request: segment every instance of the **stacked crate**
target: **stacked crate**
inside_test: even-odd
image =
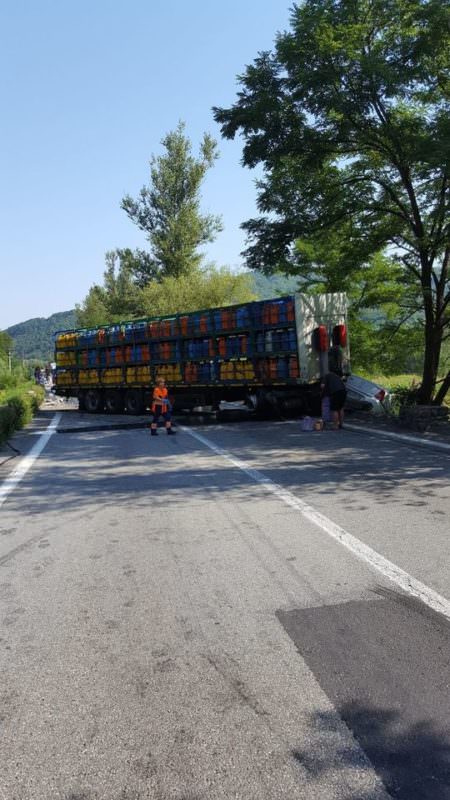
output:
[[[299,376],[294,304],[292,296],[269,301],[259,301],[238,306],[115,324],[96,329],[62,332],[56,339],[57,385],[149,386],[162,376],[171,384],[188,385],[295,382]]]

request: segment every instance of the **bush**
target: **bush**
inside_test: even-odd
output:
[[[28,393],[30,400],[31,406],[33,414],[36,414],[45,398],[45,389],[40,385],[35,385]]]
[[[400,385],[394,385],[390,388],[393,394],[393,399],[391,407],[391,412],[396,415],[399,415],[401,409],[407,407],[412,407],[417,405],[419,395],[420,385],[412,385],[408,386]]]
[[[4,406],[0,406],[0,443],[6,439],[14,432],[15,428],[16,415],[14,409],[11,407],[6,405]]]
[[[7,402],[7,406],[13,409],[15,416],[15,426],[18,430],[31,421],[33,414],[32,410],[31,399],[25,394],[21,395],[15,394],[10,396]]]
[[[24,384],[27,378],[25,371],[21,366],[15,365],[11,372],[9,369],[5,361],[0,359],[0,390],[9,390],[19,388]]]
[[[14,431],[22,428],[31,420],[33,416],[38,410],[45,396],[45,390],[40,386],[33,386],[33,388],[28,384],[10,394],[6,394],[3,401],[5,404],[0,406],[0,442],[8,438]]]

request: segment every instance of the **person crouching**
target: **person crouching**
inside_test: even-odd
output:
[[[164,420],[167,434],[172,435],[175,433],[172,428],[171,417],[171,407],[168,396],[168,391],[163,378],[159,378],[153,392],[153,400],[151,410],[152,410],[153,418],[151,424],[151,435],[154,436],[158,435],[157,429],[159,420],[162,416]]]

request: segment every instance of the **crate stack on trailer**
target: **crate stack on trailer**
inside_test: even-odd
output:
[[[294,297],[286,297],[268,301],[258,301],[248,304],[128,322],[91,329],[61,332],[56,335],[56,387],[70,389],[150,386],[162,375],[172,386],[228,384],[255,384],[296,382],[299,376]]]

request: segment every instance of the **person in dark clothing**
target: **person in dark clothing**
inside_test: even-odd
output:
[[[344,413],[344,407],[347,393],[345,384],[341,377],[333,372],[330,372],[322,378],[321,386],[322,396],[330,398],[330,408],[335,429],[343,427]]]

